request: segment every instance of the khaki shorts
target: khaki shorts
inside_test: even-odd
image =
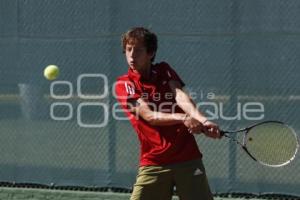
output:
[[[166,166],[146,166],[140,167],[138,173],[136,182],[134,186],[133,191],[131,196],[131,200],[171,200],[173,195],[174,185],[176,188],[176,192],[180,199],[181,200],[212,200],[213,198],[212,194],[209,187],[203,164],[201,159],[190,161],[182,163]]]

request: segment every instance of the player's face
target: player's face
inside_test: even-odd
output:
[[[127,62],[130,68],[140,71],[143,70],[148,67],[151,66],[151,59],[153,56],[153,54],[152,53],[148,53],[146,48],[143,43],[143,42],[135,40],[136,41],[131,41],[130,43],[126,44],[125,51]]]

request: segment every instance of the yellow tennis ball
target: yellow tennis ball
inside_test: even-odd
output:
[[[51,65],[47,66],[44,70],[44,77],[49,80],[53,80],[56,79],[59,75],[59,68],[55,65]]]

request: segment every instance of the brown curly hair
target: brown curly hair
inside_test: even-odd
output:
[[[154,33],[143,27],[135,27],[133,28],[132,28],[122,35],[121,39],[122,43],[123,53],[125,53],[126,45],[131,42],[136,40],[139,41],[143,41],[144,44],[148,53],[153,53],[154,55],[151,60],[152,62],[154,61],[156,52],[158,47],[157,43],[157,37]]]

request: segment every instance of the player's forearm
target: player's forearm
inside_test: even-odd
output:
[[[187,116],[185,113],[166,113],[158,111],[155,111],[151,110],[147,102],[141,98],[140,98],[134,106],[129,106],[131,112],[142,118],[149,123],[149,124],[158,126],[173,125],[177,124],[184,123],[185,120]]]
[[[149,124],[157,126],[162,126],[173,125],[183,123],[187,115],[182,113],[166,113],[158,112],[152,111],[154,112],[149,112],[146,114],[142,115],[143,119],[147,121]]]
[[[185,92],[179,89],[176,92],[176,101],[179,107],[187,114],[196,119],[202,123],[206,121],[207,121],[207,119],[197,108],[195,104]]]

